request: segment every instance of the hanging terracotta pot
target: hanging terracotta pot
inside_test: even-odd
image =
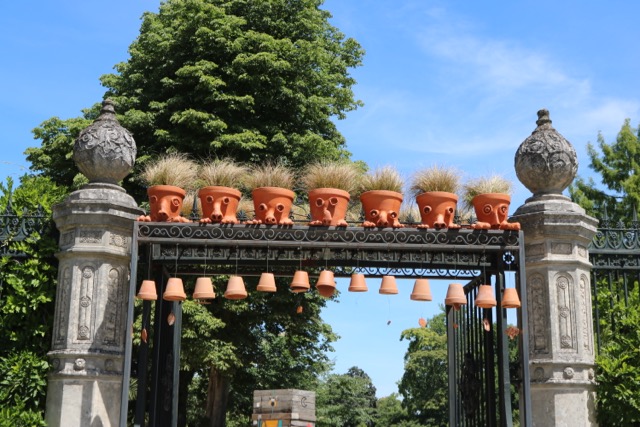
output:
[[[475,196],[472,200],[472,204],[477,218],[477,222],[471,226],[475,229],[491,229],[514,230],[520,230],[520,224],[516,222],[511,223],[507,221],[510,202],[511,198],[508,194],[500,193],[486,193]]]
[[[295,293],[300,293],[309,291],[310,287],[309,279],[307,271],[299,270],[294,273],[294,276],[290,285],[290,290]]]
[[[359,196],[362,204],[365,216],[365,220],[361,226],[369,228],[376,227],[387,227],[400,228],[405,227],[399,221],[398,216],[403,198],[402,194],[397,192],[384,190],[374,190],[364,192]]]
[[[398,294],[398,290],[395,277],[390,275],[384,275],[382,279],[381,285],[379,291],[380,294],[393,295]]]
[[[148,188],[147,190],[150,206],[149,216],[140,216],[137,221],[154,222],[191,222],[187,219],[180,215],[183,203],[186,193],[182,188],[168,185],[156,185]]]
[[[320,274],[318,280],[316,284],[316,288],[321,296],[328,298],[332,297],[335,293],[336,285],[334,278],[334,273],[329,270],[323,270]]]
[[[233,188],[221,186],[208,186],[200,189],[198,193],[202,208],[202,216],[201,223],[237,224],[239,222],[236,215],[241,196],[241,192]]]
[[[350,196],[348,192],[343,190],[330,188],[318,188],[308,191],[310,207],[311,221],[308,225],[317,226],[336,226],[345,227],[348,225],[345,219],[349,201],[350,201]]]
[[[196,281],[195,288],[193,294],[193,299],[198,300],[206,300],[215,299],[215,294],[211,278],[209,277],[199,277]]]
[[[421,228],[433,228],[437,229],[446,228],[456,229],[461,227],[454,222],[455,212],[458,198],[457,194],[445,192],[435,191],[422,193],[416,196],[416,200],[421,216],[421,224],[416,227]]]
[[[183,284],[182,279],[174,277],[171,277],[167,282],[166,288],[162,298],[166,301],[183,301],[186,299],[186,295]]]
[[[157,294],[156,286],[155,281],[151,280],[143,280],[138,293],[135,297],[142,300],[153,301],[157,300],[158,295]]]
[[[466,296],[462,285],[457,283],[451,283],[448,288],[447,293],[445,299],[445,305],[451,306],[457,310],[463,305],[467,304]]]
[[[264,292],[276,292],[277,290],[274,274],[273,273],[263,272],[261,275],[257,288],[257,291]]]
[[[289,217],[295,195],[293,191],[284,188],[276,187],[260,187],[252,190],[252,196],[255,212],[255,219],[246,222],[249,224],[286,225],[292,225],[293,221]]]
[[[348,290],[350,292],[367,292],[368,290],[366,283],[364,274],[358,273],[354,273],[351,277],[350,284]]]
[[[507,288],[504,290],[503,297],[501,303],[501,307],[506,309],[515,308],[521,308],[521,302],[519,298],[517,290],[514,288]]]
[[[229,279],[226,290],[224,294],[225,298],[233,300],[245,299],[248,295],[242,277],[238,276],[231,276]]]
[[[491,285],[480,285],[478,291],[477,295],[473,304],[477,307],[487,309],[495,307],[497,304],[497,302],[492,289]]]
[[[416,279],[412,293],[410,296],[410,300],[421,301],[432,301],[432,296],[430,288],[429,281],[425,278]]]

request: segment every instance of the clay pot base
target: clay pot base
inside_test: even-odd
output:
[[[481,222],[479,221],[471,225],[472,229],[484,230],[493,229],[508,230],[519,231],[521,228],[520,223],[514,221],[513,223],[505,221],[497,225],[493,225],[486,222]]]
[[[184,223],[188,223],[193,222],[187,218],[180,216],[175,217],[171,218],[163,222]],[[144,222],[153,222],[153,221],[150,216],[146,215],[142,215],[137,218],[137,221]]]

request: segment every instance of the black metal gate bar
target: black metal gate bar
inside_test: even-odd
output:
[[[508,361],[496,364],[496,351],[500,361],[504,360],[504,347],[495,345],[505,340],[502,326],[494,334],[477,327],[486,316],[492,324],[492,310],[475,309],[472,304],[481,276],[502,274],[505,266],[501,259],[504,253],[518,254],[508,268],[519,272],[516,280],[520,295],[526,295],[526,286],[518,278],[524,277],[523,239],[522,232],[462,228],[458,230],[378,229],[295,226],[216,225],[157,223],[135,223],[132,243],[135,248],[146,247],[149,252],[151,266],[170,266],[171,275],[199,275],[205,262],[209,274],[237,273],[244,275],[260,275],[269,259],[269,269],[278,275],[291,275],[291,270],[301,264],[308,269],[330,266],[339,278],[357,271],[369,276],[392,274],[398,277],[416,277],[468,279],[466,291],[471,302],[463,315],[448,308],[448,322],[450,417],[451,425],[495,425],[497,419],[510,419],[511,412],[506,402],[510,401]],[[178,383],[180,333],[180,304],[174,302],[171,309],[162,309],[163,304],[158,301],[156,317],[154,324],[153,367],[172,364],[159,360],[164,353],[173,356],[172,387]],[[477,377],[487,391],[478,393],[476,411],[482,416],[472,424],[465,420],[458,380],[461,375],[473,368],[472,364],[478,365]],[[154,368],[152,374],[152,400],[157,408],[159,397],[157,385],[163,373]],[[167,310],[175,310],[176,323],[167,337],[159,331],[165,328]],[[177,397],[174,391],[169,412],[162,420],[173,419],[169,425],[175,425]],[[137,280],[137,249],[131,265],[131,283],[133,296]],[[521,399],[521,414],[529,413],[530,399]],[[522,371],[528,371],[528,353],[521,353]],[[502,389],[496,393],[495,368],[503,371],[498,374]],[[454,317],[460,323],[455,333],[451,332]],[[496,281],[496,294],[502,291],[502,279]],[[520,425],[531,426],[530,419],[523,418]],[[128,394],[128,370],[123,395]],[[505,322],[504,314],[498,314],[498,323]],[[123,405],[121,417],[126,418],[127,407]],[[524,327],[520,346],[527,339]],[[131,346],[128,341],[127,358],[131,357]],[[133,314],[131,297],[129,325]],[[465,357],[470,361],[464,366]]]
[[[636,286],[636,282],[640,281],[640,229],[635,210],[630,227],[625,227],[623,223],[619,223],[612,226],[606,214],[589,247],[589,258],[593,268],[591,273],[594,326],[596,337],[596,343],[598,354],[603,344],[603,332],[600,325],[602,304],[608,304],[611,310],[615,300],[623,300],[626,306],[629,300],[629,294]],[[605,301],[602,290],[602,286],[608,288],[609,298]],[[612,330],[615,329],[615,319],[611,318],[610,322]]]

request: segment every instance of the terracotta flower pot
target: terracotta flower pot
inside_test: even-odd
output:
[[[438,229],[445,228],[460,228],[460,226],[454,223],[454,216],[458,199],[457,194],[446,192],[435,191],[422,193],[416,196],[416,202],[419,208],[421,217],[421,224],[416,227],[421,228],[434,228]]]
[[[336,226],[345,227],[348,225],[345,219],[349,201],[350,201],[350,196],[348,192],[343,190],[331,188],[319,188],[308,191],[311,217],[312,221],[308,225],[315,226]]]
[[[249,224],[287,225],[292,225],[293,221],[289,217],[295,194],[292,190],[276,187],[260,187],[252,190],[252,195],[255,212],[255,219],[247,222]]]
[[[185,190],[179,187],[167,185],[156,185],[148,188],[147,193],[149,198],[150,208],[149,216],[142,216],[138,218],[139,221],[164,222],[191,222],[180,215],[184,198],[186,194]]]
[[[403,197],[401,193],[383,190],[374,190],[365,192],[360,195],[360,199],[362,204],[365,216],[365,222],[361,225],[364,227],[387,227],[400,228],[405,227],[399,222],[398,217]]]
[[[491,229],[514,230],[520,230],[520,224],[515,222],[511,223],[507,222],[510,202],[511,198],[508,194],[500,193],[486,193],[475,196],[472,200],[472,204],[474,208],[476,215],[478,221],[471,227],[475,229]]]
[[[241,195],[240,191],[233,188],[221,186],[209,186],[200,189],[198,193],[202,208],[203,216],[200,222],[205,223],[237,224],[239,222],[236,215]]]

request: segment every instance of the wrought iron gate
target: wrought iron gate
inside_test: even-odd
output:
[[[623,222],[612,223],[607,216],[606,212],[595,235],[589,248],[589,255],[592,266],[592,289],[593,313],[598,351],[615,330],[616,326],[615,318],[611,315],[609,319],[602,319],[602,312],[607,311],[612,314],[614,305],[620,303],[627,307],[632,299],[637,303],[640,299],[640,288],[638,284],[640,280],[640,228],[636,213],[634,209],[632,220],[628,227]],[[603,325],[607,325],[604,331]]]
[[[210,274],[239,274],[245,276],[259,276],[267,259],[271,271],[277,275],[291,276],[294,269],[302,264],[311,271],[320,267],[331,267],[336,277],[348,277],[354,272],[360,272],[370,277],[378,277],[388,274],[398,277],[422,277],[468,281],[465,290],[468,300],[467,307],[460,311],[448,310],[450,426],[512,426],[511,389],[506,333],[506,311],[498,308],[495,328],[492,309],[475,309],[473,301],[478,285],[494,278],[496,297],[499,302],[506,272],[516,272],[516,285],[521,295],[526,295],[523,256],[523,237],[521,232],[490,230],[481,231],[464,228],[459,230],[389,229],[364,229],[360,227],[330,227],[242,225],[203,225],[199,224],[135,223],[133,237],[128,324],[133,323],[133,302],[137,284],[142,275],[138,275],[138,262],[145,263],[148,271],[163,271],[164,279],[175,271],[178,276],[196,275],[202,273],[202,265],[206,263]],[[136,409],[136,425],[144,425],[146,409],[144,395],[148,379],[143,365],[147,363],[147,355],[152,351],[151,384],[149,389],[153,396],[149,416],[154,426],[175,426],[177,421],[177,404],[181,317],[180,303],[160,301],[155,305],[154,349],[144,342],[138,350],[139,361],[138,398]],[[526,336],[526,300],[522,298],[523,305],[519,313],[519,363],[520,425],[531,426],[528,372],[528,340]],[[125,378],[122,400],[121,426],[126,424],[129,379]],[[125,374],[131,371],[132,341],[127,339]],[[151,302],[145,300],[143,307],[144,322],[150,322]],[[170,326],[158,321],[172,310],[176,321]],[[490,327],[486,331],[484,318],[488,320]]]

